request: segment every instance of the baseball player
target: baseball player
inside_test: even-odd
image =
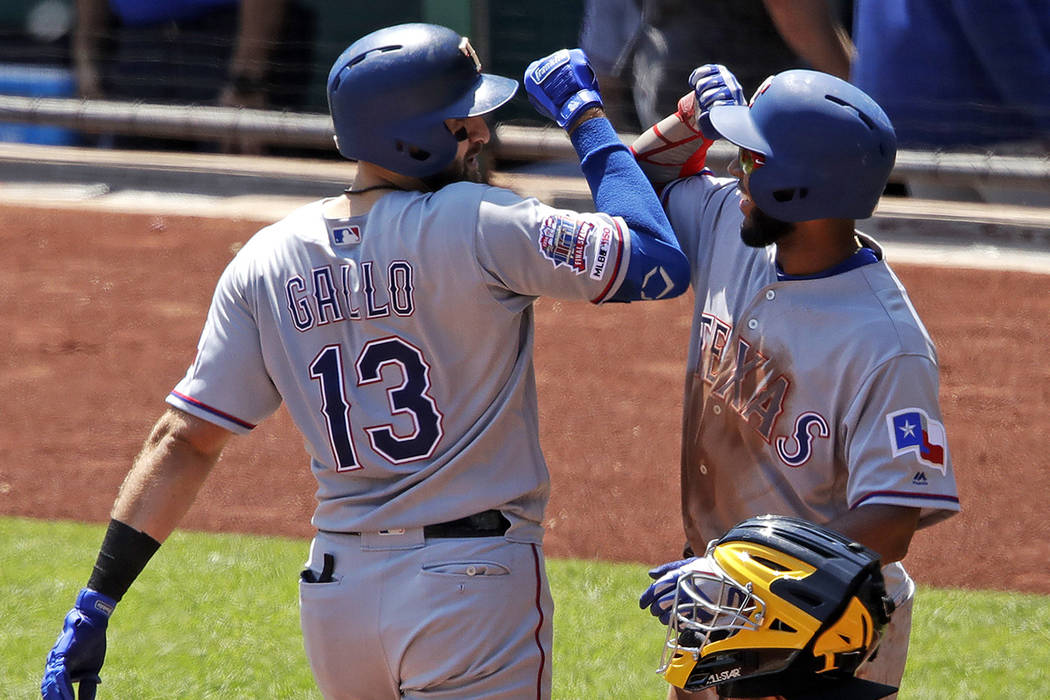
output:
[[[722,65],[705,65],[691,74],[693,92],[682,98],[677,112],[650,128],[632,145],[639,162],[662,193],[662,202],[691,266],[695,303],[685,388],[682,448],[682,507],[688,546],[702,554],[708,542],[744,518],[767,513],[804,518],[840,532],[879,553],[897,610],[877,658],[860,669],[859,677],[897,687],[905,666],[914,584],[901,564],[915,530],[936,523],[960,509],[938,396],[939,380],[935,347],[877,243],[855,229],[855,221],[872,215],[895,161],[896,143],[893,128],[880,107],[860,90],[828,74],[796,69],[768,77],[747,105],[735,77]],[[650,571],[656,580],[639,602],[664,618],[686,559]],[[713,138],[723,138],[740,147],[727,179],[703,169],[704,155]]]
[[[569,131],[601,214],[560,210],[480,183],[479,155],[491,135],[483,117],[515,95],[518,81],[484,73],[469,40],[442,26],[409,23],[379,30],[351,44],[330,69],[328,96],[340,154],[360,162],[352,185],[343,195],[309,204],[251,238],[221,275],[194,359],[120,490],[96,565],[47,660],[42,689],[45,698],[72,698],[72,683],[80,683],[81,697],[93,697],[102,664],[107,622],[137,574],[185,513],[231,435],[248,433],[283,401],[303,437],[318,484],[314,537],[300,584],[301,621],[306,653],[317,684],[326,698],[547,698],[550,694],[552,607],[541,546],[550,478],[539,445],[537,400],[533,366],[533,303],[539,295],[604,302],[670,298],[687,289],[689,268],[651,186],[605,117],[592,73],[581,50],[562,50],[530,65],[524,76],[529,95],[539,109]]]

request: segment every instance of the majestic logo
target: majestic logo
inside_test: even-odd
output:
[[[922,408],[909,408],[890,413],[886,417],[894,457],[908,453],[914,453],[920,464],[937,469],[942,475],[946,474],[946,436],[943,424],[929,417]]]
[[[917,486],[928,486],[928,480],[924,471],[917,471],[913,478],[912,483]]]

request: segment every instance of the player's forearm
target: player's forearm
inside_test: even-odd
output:
[[[845,30],[833,15],[826,0],[765,0],[766,9],[782,37],[795,53],[815,69],[832,74],[844,80],[848,79],[854,48]]]
[[[581,167],[588,181],[596,207],[599,211],[621,217],[632,231],[630,262],[623,282],[611,300],[621,302],[648,299],[670,298],[682,294],[689,286],[690,268],[658,199],[633,157],[607,120],[603,118],[584,121],[569,135],[581,159]]]
[[[590,188],[597,210],[622,217],[632,230],[677,247],[677,242],[657,197],[629,151],[608,121],[602,118],[598,119],[581,120],[571,132],[570,137],[580,159],[581,167]]]
[[[88,52],[93,59],[98,42],[102,37],[108,10],[106,0],[76,0],[76,22],[73,34],[73,41],[74,55],[79,56],[81,51]]]
[[[170,535],[190,507],[213,464],[171,439],[167,438],[144,450],[126,478],[112,512],[113,518],[162,542]]]
[[[285,0],[242,0],[239,21],[239,30],[229,68],[231,77],[257,81],[261,80],[265,77],[269,64],[269,57],[284,17]]]
[[[696,124],[695,117],[696,104],[693,92],[681,97],[678,110],[647,129],[634,141],[630,148],[644,174],[658,192],[665,185],[674,180],[698,173],[705,167],[706,155],[712,141],[704,138]]]
[[[72,62],[76,80],[78,93],[81,97],[96,98],[103,96],[99,66],[99,44],[104,33],[108,9],[105,0],[76,0],[77,21],[74,28],[71,46]]]
[[[884,565],[903,559],[906,555],[912,538],[917,528],[920,511],[916,508],[886,505],[866,505],[852,510],[828,523],[827,526],[863,544],[878,553]]]
[[[156,424],[123,484],[112,511],[113,518],[162,542],[170,535],[192,504],[200,488],[218,459],[227,437],[218,427],[198,425],[203,422],[172,410],[167,412]]]

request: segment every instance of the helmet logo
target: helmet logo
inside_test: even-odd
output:
[[[482,66],[479,58],[473,47],[471,45],[467,37],[462,37],[458,47],[460,52],[469,58],[473,60],[477,72],[481,73]]]
[[[749,107],[753,106],[758,97],[769,89],[775,76],[770,74],[763,82],[755,92],[749,102]]]

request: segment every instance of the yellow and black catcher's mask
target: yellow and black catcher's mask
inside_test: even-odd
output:
[[[660,670],[670,684],[693,691],[718,685],[722,695],[745,698],[779,694],[791,700],[844,697],[871,700],[896,692],[896,688],[860,680],[853,676],[860,664],[874,655],[894,605],[886,593],[878,554],[832,530],[802,519],[769,515],[746,519],[709,544],[704,563],[679,578]]]

